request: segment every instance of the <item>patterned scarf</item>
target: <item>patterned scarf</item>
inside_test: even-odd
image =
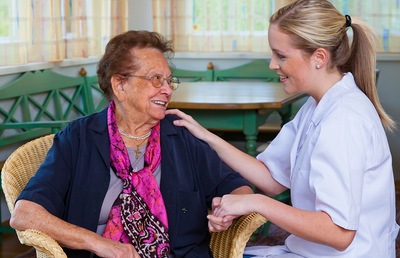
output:
[[[115,105],[112,100],[108,109],[108,128],[110,140],[110,159],[111,165],[117,176],[123,180],[124,184],[122,192],[113,204],[103,236],[118,242],[125,243],[132,243],[138,253],[142,257],[166,257],[170,251],[168,229],[168,223],[166,211],[162,196],[153,173],[160,163],[161,159],[160,134],[160,122],[153,128],[145,153],[145,167],[134,174],[125,145],[118,130],[115,118]]]

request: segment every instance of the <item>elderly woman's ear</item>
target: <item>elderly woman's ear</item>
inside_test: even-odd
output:
[[[111,83],[115,98],[120,102],[122,102],[124,101],[126,97],[125,92],[125,86],[126,82],[125,77],[124,79],[122,75],[113,75],[111,79]]]

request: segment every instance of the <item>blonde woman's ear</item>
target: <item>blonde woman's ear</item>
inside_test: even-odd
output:
[[[328,51],[326,49],[322,48],[318,48],[314,53],[313,56],[316,64],[316,68],[318,69],[322,67],[328,60]]]

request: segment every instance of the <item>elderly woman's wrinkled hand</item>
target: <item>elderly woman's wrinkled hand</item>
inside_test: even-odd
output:
[[[181,118],[180,120],[176,120],[174,121],[174,125],[179,126],[183,126],[187,128],[194,136],[202,140],[207,141],[206,138],[208,132],[209,134],[209,131],[203,127],[192,118],[192,117],[177,109],[170,109],[165,112],[165,114],[172,114],[177,116]]]
[[[140,258],[140,256],[132,244],[122,243],[117,242],[103,237],[101,243],[98,244],[92,243],[99,248],[94,251],[99,257],[107,257],[114,258],[119,257],[128,258]]]
[[[210,232],[217,232],[224,231],[229,228],[230,225],[231,227],[232,222],[235,217],[236,216],[226,216],[222,218],[220,217],[215,216],[211,214],[207,216],[208,220],[208,227]]]

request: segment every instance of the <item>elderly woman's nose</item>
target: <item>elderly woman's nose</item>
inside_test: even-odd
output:
[[[162,84],[162,88],[166,89],[169,94],[172,94],[172,89],[170,85],[167,80],[164,80]]]
[[[163,84],[162,85],[163,89],[165,86],[167,90],[168,88],[169,93],[170,91],[172,95],[172,88],[170,82],[169,84],[167,80],[164,80]]]

